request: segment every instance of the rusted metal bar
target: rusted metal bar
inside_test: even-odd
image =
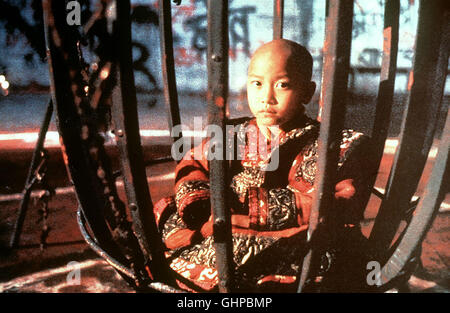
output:
[[[319,224],[319,219],[328,213],[327,208],[333,207],[333,194],[336,182],[336,175],[341,133],[345,117],[345,108],[349,67],[353,9],[353,1],[340,0],[331,0],[327,2],[326,31],[324,46],[324,55],[323,82],[320,101],[323,109],[320,132],[318,142],[318,149],[317,174],[307,237],[310,243]],[[314,245],[304,259],[298,292],[302,291],[306,281],[310,275],[311,261],[315,252]]]
[[[62,150],[71,181],[74,185],[80,205],[87,219],[89,225],[98,243],[123,263],[127,262],[121,253],[119,248],[112,237],[101,210],[108,201],[105,197],[102,184],[93,165],[86,159],[90,154],[89,148],[85,144],[93,132],[89,124],[82,125],[80,121],[80,114],[86,106],[81,96],[84,92],[79,76],[73,75],[82,71],[79,63],[77,47],[78,32],[67,24],[65,3],[60,1],[43,0],[44,26],[50,77],[52,100],[57,116],[56,120],[59,133],[62,139]]]
[[[139,126],[137,108],[137,102],[132,63],[130,4],[130,0],[112,1],[116,4],[109,8],[107,18],[113,35],[115,63],[118,67],[114,69],[118,82],[113,90],[113,98],[112,114],[114,122],[116,139],[119,149],[122,172],[130,212],[133,219],[134,231],[145,257],[152,276],[156,280],[169,283],[175,283],[170,274],[170,270],[163,254],[163,245],[157,229],[152,203],[147,182],[139,131]]]
[[[448,157],[450,146],[450,112],[447,112],[447,117],[438,152],[431,175],[428,181],[423,195],[420,201],[413,217],[405,232],[404,236],[393,254],[388,260],[381,270],[380,281],[380,285],[386,285],[398,276],[423,241],[438,211],[447,191],[449,180],[448,173],[450,169],[450,162]]]
[[[378,92],[377,103],[373,129],[371,135],[373,142],[374,164],[375,168],[371,172],[376,173],[383,155],[384,147],[388,132],[393,101],[394,89],[397,66],[398,43],[399,33],[399,24],[400,4],[400,0],[386,0],[384,9],[383,54],[381,67],[380,82]],[[371,186],[375,183],[376,176],[375,174]]]
[[[361,194],[362,200],[362,206],[365,207],[370,199],[371,192],[383,199],[385,195],[381,195],[374,187],[376,180],[378,171],[384,152],[385,143],[388,133],[392,109],[396,75],[397,71],[397,62],[399,31],[400,0],[386,0],[384,9],[383,52],[380,74],[380,80],[374,122],[371,135],[372,141],[372,161],[366,165],[372,167],[367,171],[371,174],[367,193]]]
[[[80,34],[78,28],[71,27],[66,23],[64,2],[43,1],[52,91],[52,98],[57,114],[57,125],[62,141],[62,148],[65,162],[76,191],[80,206],[98,245],[120,263],[134,271],[135,281],[119,272],[129,284],[136,288],[142,288],[142,284],[148,281],[148,274],[144,266],[144,255],[127,219],[124,205],[118,197],[109,158],[106,153],[101,129],[106,126],[104,116],[109,110],[111,92],[116,77],[110,68],[116,65],[113,53],[117,50],[111,48],[114,35],[108,35],[105,13],[115,14],[114,1],[103,1],[99,16],[99,27],[91,34],[98,37],[97,55],[98,59],[98,71],[94,69],[91,76],[80,52]],[[112,27],[112,33],[117,34],[116,30]],[[125,14],[129,15],[129,7]]]
[[[109,264],[121,273],[126,276],[132,278],[130,279],[136,280],[136,277],[133,271],[122,264],[109,255],[106,251],[101,248],[89,234],[85,226],[86,220],[80,207],[79,206],[77,213],[77,220],[78,224],[81,234],[88,245],[101,257],[105,259],[108,264]]]
[[[436,72],[435,79],[432,89],[431,102],[436,105],[435,110],[430,112],[431,116],[430,120],[431,124],[427,127],[425,137],[426,138],[425,147],[429,152],[433,143],[433,138],[435,134],[438,119],[442,112],[443,98],[446,81],[449,72],[448,70],[450,47],[450,6],[447,4],[442,20],[443,22],[441,30],[441,36],[438,59],[435,69]]]
[[[138,280],[133,270],[126,267],[122,264],[116,260],[97,244],[93,238],[90,235],[85,226],[86,220],[80,207],[79,206],[77,213],[77,220],[80,231],[84,239],[91,249],[101,257],[109,264],[124,276],[129,278],[133,280]],[[183,291],[172,287],[168,285],[158,282],[152,282],[148,284],[148,287],[160,292],[171,293],[183,293]]]
[[[226,196],[227,167],[225,155],[225,130],[226,108],[228,93],[228,52],[229,48],[228,31],[228,1],[222,0],[208,0],[208,52],[207,56],[208,84],[207,100],[208,104],[208,124],[211,125],[219,126],[221,130],[222,140],[215,142],[210,141],[210,145],[214,145],[215,149],[222,149],[222,154],[216,159],[209,160],[210,174],[210,186],[212,211],[214,223],[213,229],[215,252],[216,250],[216,266],[219,277],[219,292],[230,292],[233,287],[233,281],[231,265],[232,261],[231,230],[231,219],[229,209],[227,205]]]
[[[404,211],[409,208],[411,199],[418,185],[433,139],[437,115],[441,107],[442,87],[436,91],[436,84],[443,86],[442,80],[446,77],[438,67],[438,57],[444,45],[440,45],[443,32],[443,24],[446,5],[444,1],[420,1],[418,30],[416,40],[416,48],[413,71],[411,75],[411,87],[408,102],[401,129],[399,144],[386,188],[385,198],[381,205],[369,240],[373,246],[375,255],[383,261],[384,255],[391,243],[400,222],[404,216]]]
[[[41,125],[38,138],[33,153],[27,177],[25,183],[24,189],[22,193],[22,197],[16,221],[14,225],[13,233],[10,240],[10,248],[13,249],[17,246],[20,240],[20,237],[27,210],[31,192],[34,185],[35,180],[33,180],[33,176],[39,174],[35,172],[40,162],[43,158],[42,154],[44,149],[44,143],[53,112],[53,105],[52,100],[49,100],[44,118]]]
[[[283,38],[283,34],[284,14],[284,0],[274,0],[273,5],[273,39],[279,39]]]
[[[172,26],[171,5],[170,1],[163,0],[159,0],[159,18],[160,40],[161,61],[164,90],[165,102],[168,115],[169,130],[172,135],[173,126],[181,124],[180,112],[179,107],[176,80],[173,46]],[[181,133],[180,136],[173,137],[173,142],[181,138]]]

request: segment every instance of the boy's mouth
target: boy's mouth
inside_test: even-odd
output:
[[[271,110],[264,110],[257,112],[262,115],[274,115],[278,112]]]
[[[276,118],[276,114],[272,113],[264,112],[258,115],[260,119],[261,118],[266,119],[271,119],[271,120]]]

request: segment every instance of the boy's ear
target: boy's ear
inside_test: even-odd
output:
[[[303,104],[308,104],[311,100],[315,92],[316,87],[316,83],[312,81],[308,81],[310,82],[306,83],[305,93],[303,99]]]

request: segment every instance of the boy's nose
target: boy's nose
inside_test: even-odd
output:
[[[274,92],[272,87],[268,87],[264,88],[262,92],[263,92],[261,96],[262,96],[261,99],[262,104],[267,105],[272,105],[276,103],[274,95]]]

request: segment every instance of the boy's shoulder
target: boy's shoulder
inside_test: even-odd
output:
[[[340,156],[339,165],[341,165],[350,158],[355,160],[363,158],[369,162],[369,160],[373,155],[372,151],[373,145],[371,144],[371,140],[369,136],[361,132],[350,129],[343,129],[340,140],[340,149],[341,151]]]
[[[297,126],[293,128],[285,134],[286,138],[281,141],[290,141],[302,137],[307,133],[311,136],[310,139],[317,144],[317,142],[319,135],[321,123],[314,119],[305,116],[305,117]],[[341,131],[341,136],[337,139],[340,140],[340,146],[341,150],[352,150],[353,148],[362,144],[367,145],[370,141],[370,137],[362,132],[350,128],[346,128]],[[252,125],[258,128],[255,117],[242,117],[238,118],[227,120],[227,125],[231,125],[238,128],[243,131],[247,131],[246,127]]]
[[[362,132],[356,131],[352,129],[345,129],[341,131],[340,145],[341,149],[347,149],[355,145],[359,145],[363,143],[367,143],[370,141],[370,137]]]

